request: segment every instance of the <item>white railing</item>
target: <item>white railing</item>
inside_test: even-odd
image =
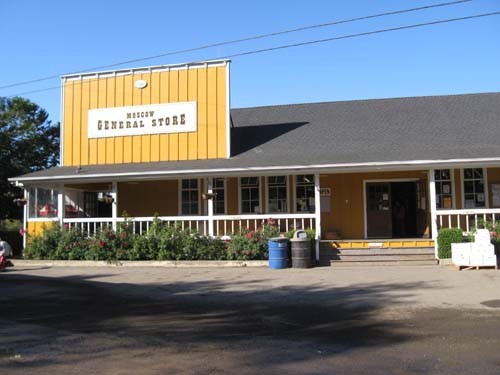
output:
[[[65,218],[63,220],[64,228],[67,229],[77,228],[89,234],[95,234],[103,228],[106,227],[112,227],[113,222],[111,218]]]
[[[66,229],[77,228],[89,234],[94,234],[101,229],[105,227],[113,228],[113,219],[109,217],[105,218],[64,218],[63,222]],[[208,221],[207,217],[201,216],[160,216],[159,219],[169,225],[179,225],[183,230],[188,229],[195,230],[202,234],[208,234]],[[137,234],[142,234],[148,231],[155,217],[148,217],[128,218],[120,217],[116,219],[118,225],[127,222],[132,233]]]
[[[214,236],[227,236],[238,232],[243,229],[254,230],[266,223],[271,223],[277,227],[280,232],[287,232],[293,229],[315,229],[315,214],[257,214],[255,215],[217,215],[213,217],[214,225]]]
[[[437,229],[446,228],[458,227],[463,229],[464,233],[469,233],[473,227],[476,227],[480,221],[495,221],[500,220],[500,209],[458,209],[454,210],[437,210]]]
[[[195,230],[201,234],[206,235],[208,234],[208,218],[205,216],[158,216],[160,220],[168,225],[178,225],[183,230],[188,229]],[[142,234],[147,232],[154,220],[154,217],[149,217],[127,218],[119,217],[116,222],[121,223],[128,222],[131,227],[132,233],[137,234]]]
[[[207,216],[159,216],[158,219],[169,225],[177,225],[184,230],[185,229],[195,230],[201,234],[206,235],[212,234],[218,237],[229,236],[242,230],[255,230],[260,227],[265,223],[271,223],[276,226],[280,232],[287,232],[293,229],[315,229],[315,214],[311,213],[305,214],[267,214],[245,215],[216,215],[211,218]],[[94,234],[104,227],[113,227],[113,218],[64,218],[63,222],[66,229],[77,228],[84,231],[90,235]],[[126,218],[120,217],[115,220],[118,227],[124,223],[127,223],[133,234],[143,234],[147,232],[153,222],[154,217],[144,217]],[[210,225],[213,225],[211,232]]]

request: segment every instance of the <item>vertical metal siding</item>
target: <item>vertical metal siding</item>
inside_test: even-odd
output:
[[[101,77],[81,80],[66,81],[64,88],[64,143],[63,157],[65,166],[76,166],[94,164],[111,164],[122,163],[190,160],[200,160],[216,158],[226,158],[228,141],[226,137],[227,116],[226,67],[206,67],[191,69],[175,69],[158,72]],[[112,137],[114,138],[87,139],[87,113],[89,109],[178,102],[197,101],[198,131],[190,133]],[[148,81],[148,86],[141,90],[134,87],[134,83],[138,78]]]

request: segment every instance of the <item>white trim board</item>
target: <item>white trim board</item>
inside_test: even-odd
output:
[[[145,67],[129,68],[114,70],[84,72],[62,75],[61,78],[68,80],[66,81],[89,79],[94,79],[118,76],[138,74],[166,71],[185,70],[189,69],[204,68],[218,66],[224,66],[229,63],[230,60],[226,59],[220,60],[199,61],[165,65],[160,65]]]
[[[302,174],[310,174],[316,172],[336,174],[349,172],[356,173],[369,172],[400,171],[439,169],[500,167],[500,158],[483,158],[479,159],[457,159],[428,161],[412,161],[402,162],[398,161],[392,162],[326,164],[282,166],[213,168],[205,169],[200,168],[181,170],[138,172],[104,173],[95,173],[89,174],[34,177],[16,177],[7,179],[15,183],[45,181],[54,181],[95,180],[95,182],[104,180],[108,182],[113,179],[128,180],[139,180],[154,179],[163,177],[168,178],[194,176],[224,175],[226,177],[253,176],[257,174],[264,175],[273,175],[277,173]],[[82,166],[83,171],[86,166]]]

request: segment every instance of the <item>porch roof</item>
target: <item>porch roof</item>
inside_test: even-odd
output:
[[[316,171],[358,171],[449,167],[471,165],[500,165],[500,93],[475,94],[365,100],[284,105],[236,109],[231,110],[231,158],[207,160],[83,166],[79,168],[71,167],[56,167],[10,179],[17,182],[30,183],[54,181],[143,179],[192,175],[233,175],[283,172],[296,173]]]

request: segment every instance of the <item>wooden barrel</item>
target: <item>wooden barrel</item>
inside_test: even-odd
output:
[[[307,238],[295,238],[291,240],[292,265],[293,268],[312,268],[311,255],[311,240]]]

